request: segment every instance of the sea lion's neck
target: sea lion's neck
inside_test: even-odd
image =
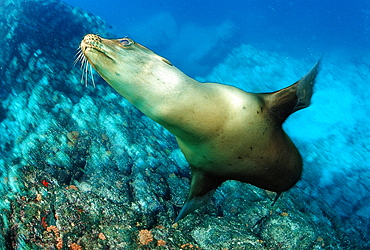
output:
[[[101,74],[106,81],[120,94],[147,116],[163,125],[166,114],[165,113],[170,111],[172,106],[177,107],[177,104],[173,100],[178,96],[189,95],[189,91],[201,84],[195,80],[187,76],[174,66],[163,63],[159,63],[147,62],[137,73],[119,72],[116,72],[114,77],[108,72],[109,75]],[[170,118],[171,122],[174,119]]]

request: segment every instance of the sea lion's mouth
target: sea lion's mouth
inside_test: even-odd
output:
[[[81,40],[80,48],[85,57],[87,57],[87,52],[90,50],[97,52],[110,59],[113,61],[116,61],[110,56],[109,56],[103,48],[102,41],[100,37],[93,35],[86,35],[82,41]],[[92,39],[91,36],[97,37],[99,39]],[[89,60],[90,64],[92,63]]]
[[[85,36],[81,42],[79,47],[76,53],[76,58],[74,64],[81,62],[82,75],[81,76],[81,82],[84,82],[86,87],[87,85],[89,76],[92,80],[93,85],[95,88],[95,84],[93,76],[93,68],[95,68],[93,61],[89,58],[88,54],[94,54],[98,57],[105,57],[113,62],[117,62],[110,56],[109,56],[103,48],[102,39],[98,36],[91,34]]]
[[[92,63],[87,56],[87,52],[90,50],[92,50],[97,53],[102,55],[113,61],[115,61],[112,57],[108,55],[105,51],[100,48],[86,44],[85,43],[83,47],[81,43],[81,45],[80,47],[83,54],[85,58],[87,58],[88,61],[91,65]]]

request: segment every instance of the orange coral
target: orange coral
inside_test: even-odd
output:
[[[82,247],[76,243],[72,243],[69,248],[72,250],[82,250]]]
[[[70,185],[65,188],[67,189],[72,189],[78,191],[78,188],[74,185]]]
[[[106,240],[106,236],[102,233],[99,233],[98,237],[100,238],[98,239],[105,240]]]
[[[46,227],[47,232],[51,232],[51,230],[54,234],[56,238],[56,248],[58,249],[62,249],[63,245],[63,240],[61,236],[60,238],[60,233],[58,228],[56,226],[52,225],[48,227]]]
[[[35,200],[39,202],[42,200],[42,195],[40,194],[36,194],[36,196]]]
[[[166,242],[163,240],[158,240],[157,242],[157,246],[162,246],[166,245]]]
[[[57,241],[56,246],[57,249],[62,249],[63,245],[63,241],[62,237],[57,237],[56,240]]]
[[[187,243],[180,246],[181,249],[193,249],[193,248],[197,249],[200,247],[190,244],[191,243]]]
[[[151,232],[152,231],[146,230],[140,230],[139,233],[139,241],[141,245],[147,245],[151,242],[153,241],[153,236]]]
[[[49,232],[53,231],[56,236],[59,236],[59,230],[56,226],[52,225],[46,228],[47,232]]]
[[[47,225],[48,226],[46,221],[46,217],[42,217],[41,220],[41,225],[46,229],[47,229]]]

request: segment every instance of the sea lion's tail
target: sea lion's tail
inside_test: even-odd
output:
[[[288,116],[294,112],[301,109],[308,107],[313,93],[313,88],[318,71],[320,61],[318,61],[309,72],[298,81],[290,86],[275,92],[269,93],[260,94],[264,101],[266,107],[273,116],[274,116],[278,122],[279,120],[282,124]]]

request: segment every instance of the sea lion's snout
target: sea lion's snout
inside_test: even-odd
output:
[[[90,48],[92,48],[96,49],[100,51],[102,47],[101,42],[102,44],[102,38],[94,34],[86,34],[81,42],[80,47],[83,53],[85,53],[86,50]]]
[[[95,86],[92,70],[92,67],[96,69],[97,62],[103,58],[107,58],[112,59],[106,55],[102,37],[92,34],[87,34],[89,35],[85,35],[81,42],[78,50],[76,54],[76,58],[74,63],[81,62],[82,74],[81,78],[81,82],[85,82],[86,86],[88,77],[90,75],[94,85]],[[100,55],[105,55],[103,57]]]

